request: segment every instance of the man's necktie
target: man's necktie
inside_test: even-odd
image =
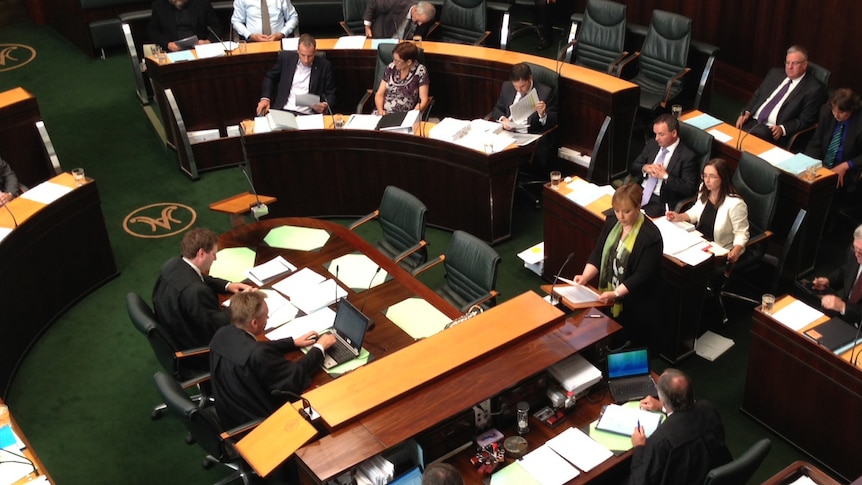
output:
[[[643,194],[641,207],[645,206],[649,201],[657,185],[658,180],[656,177],[650,176],[647,180],[645,185]],[[668,152],[667,148],[661,148],[659,155],[654,163],[654,164],[659,166],[664,165],[664,161],[667,153]]]
[[[862,277],[857,277],[856,281],[849,295],[848,302],[852,304],[858,304],[862,298]]]
[[[261,0],[260,5],[261,10],[261,14],[262,34],[266,35],[270,35],[272,32],[270,18],[268,9],[267,0]]]
[[[409,19],[406,23],[404,30],[402,34],[402,40],[412,40],[414,31],[415,33],[416,23]]]
[[[757,119],[760,123],[766,123],[771,113],[785,96],[788,91],[792,81],[788,79],[775,95],[763,106]]]
[[[834,166],[839,149],[846,122],[839,122],[835,130],[832,138],[828,146],[823,162],[826,167],[831,168]]]

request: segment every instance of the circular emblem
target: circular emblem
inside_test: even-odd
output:
[[[196,219],[196,211],[189,206],[179,203],[165,202],[148,205],[137,209],[126,216],[123,222],[123,227],[126,232],[136,237],[145,238],[164,238],[180,233],[192,226]]]
[[[32,47],[21,44],[8,44],[0,43],[0,72],[9,71],[24,66],[36,58],[36,51]]]

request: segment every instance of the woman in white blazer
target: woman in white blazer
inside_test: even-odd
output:
[[[667,219],[671,221],[687,221],[695,225],[696,229],[702,233],[705,239],[712,241],[728,250],[727,260],[732,263],[737,261],[749,239],[749,229],[747,205],[739,195],[732,183],[731,169],[725,159],[717,158],[707,162],[702,173],[703,182],[700,187],[698,199],[690,209],[683,213],[667,212]]]

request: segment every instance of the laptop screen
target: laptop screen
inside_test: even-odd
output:
[[[355,348],[360,348],[363,342],[369,319],[363,314],[351,303],[347,299],[343,299],[339,302],[334,323],[334,327],[337,332]]]
[[[421,485],[422,479],[422,474],[418,465],[414,467],[391,482],[390,481],[390,485]]]
[[[649,374],[649,362],[647,348],[642,349],[628,350],[620,352],[608,354],[607,358],[608,370],[608,378],[613,379],[636,376],[645,375]]]

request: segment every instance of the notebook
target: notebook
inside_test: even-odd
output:
[[[819,344],[834,352],[846,346],[854,341],[858,336],[857,329],[852,325],[837,317],[835,317],[828,321],[804,332],[805,335]]]
[[[323,368],[329,369],[359,356],[370,319],[346,299],[341,299],[338,305],[332,331],[337,341],[325,352]]]
[[[607,357],[608,374],[608,385],[612,396],[615,402],[620,403],[641,399],[649,395],[656,396],[657,392],[655,384],[650,374],[648,350],[645,348],[609,353]]]

